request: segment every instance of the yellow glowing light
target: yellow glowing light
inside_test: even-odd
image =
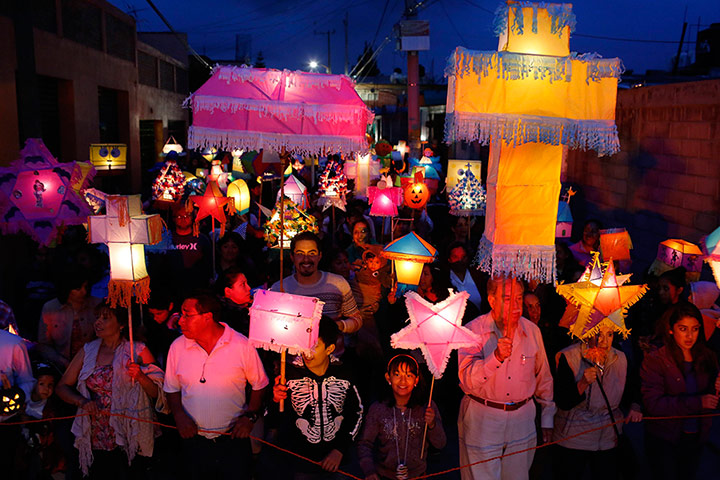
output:
[[[127,280],[136,281],[148,276],[145,263],[144,248],[144,244],[116,243],[112,242],[107,244],[109,249],[111,270],[111,275],[113,279],[120,280]]]
[[[228,185],[227,196],[234,199],[234,205],[239,215],[246,213],[249,209],[251,199],[249,189],[246,182],[242,179],[238,179]]]
[[[422,263],[403,260],[394,260],[395,268],[398,282],[411,285],[418,285],[421,277],[424,264]]]

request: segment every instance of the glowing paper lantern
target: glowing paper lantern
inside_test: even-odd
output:
[[[402,204],[403,196],[403,192],[402,188],[392,186],[392,179],[388,176],[383,176],[377,185],[368,187],[368,199],[371,206],[370,215],[377,216],[397,216],[398,212],[397,207]]]
[[[436,249],[431,245],[420,237],[414,231],[386,245],[382,252],[383,257],[393,260],[398,282],[410,285],[418,285],[422,272],[423,264],[432,262],[436,254]]]
[[[370,185],[370,181],[380,177],[380,162],[373,156],[369,154],[358,154],[355,160],[347,160],[344,164],[344,170],[348,179],[354,179],[354,196],[357,198],[367,198],[367,190]]]
[[[238,179],[228,185],[227,194],[228,197],[233,198],[234,207],[239,215],[243,215],[249,211],[251,199],[250,192],[246,182],[242,179]]]
[[[559,201],[558,206],[556,230],[555,234],[556,238],[568,238],[571,236],[573,220],[572,214],[568,203],[564,201]]]
[[[123,144],[90,144],[90,160],[96,170],[122,170],[126,168],[127,158],[127,145]]]
[[[162,151],[163,155],[167,155],[171,152],[175,152],[178,156],[184,154],[182,145],[181,145],[175,140],[174,136],[170,136],[163,147]]]
[[[701,246],[703,254],[705,255],[704,260],[710,265],[717,285],[720,287],[720,226],[701,240]]]
[[[629,234],[625,228],[608,229],[600,230],[600,248],[603,260],[608,261],[611,259],[617,261],[630,260],[630,251],[633,247]]]
[[[699,281],[703,260],[703,253],[697,245],[680,239],[669,239],[659,243],[657,256],[650,268],[648,272],[654,275],[658,276],[667,271],[681,266],[686,269],[686,279],[687,283]]]
[[[220,223],[220,236],[224,235],[227,218],[224,211],[227,210],[229,214],[233,214],[235,210],[233,199],[224,196],[216,181],[210,181],[207,186],[203,196],[191,196],[190,199],[199,209],[196,216],[193,229],[196,237],[199,233],[199,222],[204,218],[209,216]]]
[[[596,149],[600,155],[610,155],[620,150],[614,118],[617,84],[622,68],[619,59],[601,59],[596,56],[569,54],[568,39],[576,21],[569,5],[509,1],[498,12],[496,33],[500,36],[499,51],[470,51],[458,46],[450,59],[448,69],[448,92],[445,136],[446,142],[463,141],[491,144],[488,171],[486,229],[479,245],[476,261],[482,269],[494,275],[506,275],[549,282],[555,282],[555,238],[557,205],[560,189],[560,173],[564,148]]]
[[[603,324],[626,337],[629,333],[624,321],[627,309],[640,299],[647,290],[647,285],[624,285],[631,275],[624,275],[616,276],[613,263],[609,262],[603,272],[597,252],[578,283],[557,285],[556,289],[558,293],[579,308],[578,317],[574,324],[570,326],[570,334],[579,338],[584,339],[594,336]]]
[[[285,181],[284,190],[284,195],[291,200],[302,209],[307,210],[310,206],[305,185],[296,177],[294,175],[290,175]],[[279,190],[276,201],[279,201],[281,192]]]
[[[424,179],[423,171],[419,170],[414,175],[414,181],[407,186],[404,191],[404,196],[405,204],[411,208],[416,209],[422,209],[425,207],[430,196],[430,192],[427,185],[425,184]]]
[[[278,352],[284,350],[293,355],[304,354],[310,354],[317,344],[319,323],[322,313],[324,303],[316,298],[264,290],[258,290],[254,295],[253,303],[250,309],[250,318],[249,339],[252,344],[257,347]]]
[[[486,195],[485,190],[480,181],[476,178],[471,169],[471,165],[467,164],[465,172],[455,187],[451,189],[448,195],[448,203],[450,210],[450,214],[457,216],[481,216],[485,214],[486,200]]]
[[[345,211],[347,188],[347,178],[343,171],[342,165],[338,162],[334,160],[329,160],[320,178],[319,186],[320,196],[317,204],[323,206],[323,210],[333,206]]]
[[[76,225],[84,223],[91,212],[90,208],[78,192],[87,186],[94,174],[92,169],[88,172],[78,168],[78,162],[58,163],[40,139],[28,139],[18,159],[8,167],[0,168],[0,229],[6,234],[23,232],[30,236],[41,245],[48,245],[55,240],[59,229],[66,225]]]
[[[477,180],[481,179],[482,162],[478,160],[464,160],[450,159],[448,162],[448,170],[446,179],[445,179],[447,191],[451,191],[464,176],[469,168]]]
[[[411,291],[405,294],[407,308],[409,316],[410,324],[391,336],[391,344],[393,348],[411,349],[419,348],[427,363],[428,368],[435,378],[440,379],[443,374],[452,350],[477,345],[480,339],[476,334],[461,325],[469,294],[464,291],[453,293],[445,300],[436,304],[428,302],[416,293]]]
[[[186,182],[186,177],[181,170],[174,159],[177,156],[168,154],[167,159],[158,176],[155,180],[152,186],[152,196],[154,201],[171,202],[176,202],[180,200],[184,193],[184,186]]]
[[[275,208],[270,215],[268,220],[264,226],[266,242],[273,248],[280,248],[280,228],[284,225],[283,242],[283,249],[289,249],[292,238],[299,233],[305,231],[309,231],[315,233],[319,232],[317,221],[313,216],[308,214],[302,209],[289,199],[285,198],[285,203],[283,207],[284,220],[281,225],[280,212],[279,203]]]
[[[108,245],[110,259],[111,277],[108,287],[108,297],[112,305],[119,304],[129,308],[131,298],[134,294],[140,303],[147,303],[150,290],[150,281],[145,263],[144,245],[156,244],[162,240],[162,220],[160,215],[143,215],[140,195],[121,196],[109,194],[106,198],[106,215],[88,217],[89,243],[104,243]]]

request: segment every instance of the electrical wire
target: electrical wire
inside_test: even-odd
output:
[[[370,45],[372,49],[374,46],[381,27],[389,4],[389,0],[386,0],[385,3],[381,17],[377,27],[372,41]]]
[[[642,39],[619,38],[617,37],[601,36],[594,35],[573,33],[572,36],[578,37],[598,39],[606,40],[627,42],[642,43],[648,43],[671,44],[677,44],[682,43],[677,40],[673,41],[660,40]],[[696,43],[697,42],[691,41],[683,41],[684,44]]]
[[[467,41],[464,38],[453,21],[451,17],[448,13],[446,8],[444,2],[440,2],[440,5],[448,20],[453,29],[464,45],[468,45]]]

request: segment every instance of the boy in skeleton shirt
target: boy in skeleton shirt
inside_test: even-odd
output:
[[[283,414],[273,408],[270,415],[278,415],[280,420],[280,431],[278,437],[284,439],[293,451],[321,463],[321,468],[301,460],[295,463],[294,470],[296,479],[327,478],[328,472],[336,472],[340,466],[343,456],[358,434],[362,420],[363,406],[356,387],[339,361],[332,356],[339,333],[336,323],[328,317],[323,316],[320,321],[318,343],[312,356],[300,355],[288,366],[285,385],[280,384],[280,376],[276,377],[273,392],[274,403],[287,400]]]

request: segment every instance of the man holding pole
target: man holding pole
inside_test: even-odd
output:
[[[475,319],[465,326],[482,338],[477,346],[459,350],[459,376],[461,387],[465,394],[462,400],[458,419],[460,464],[465,465],[537,446],[533,396],[542,407],[541,422],[544,443],[551,437],[555,407],[553,400],[553,383],[539,327],[522,317],[523,288],[520,280],[510,277],[496,277],[488,281],[487,292],[491,312]],[[462,480],[474,479],[526,480],[535,453],[532,450],[479,464],[462,470]]]

